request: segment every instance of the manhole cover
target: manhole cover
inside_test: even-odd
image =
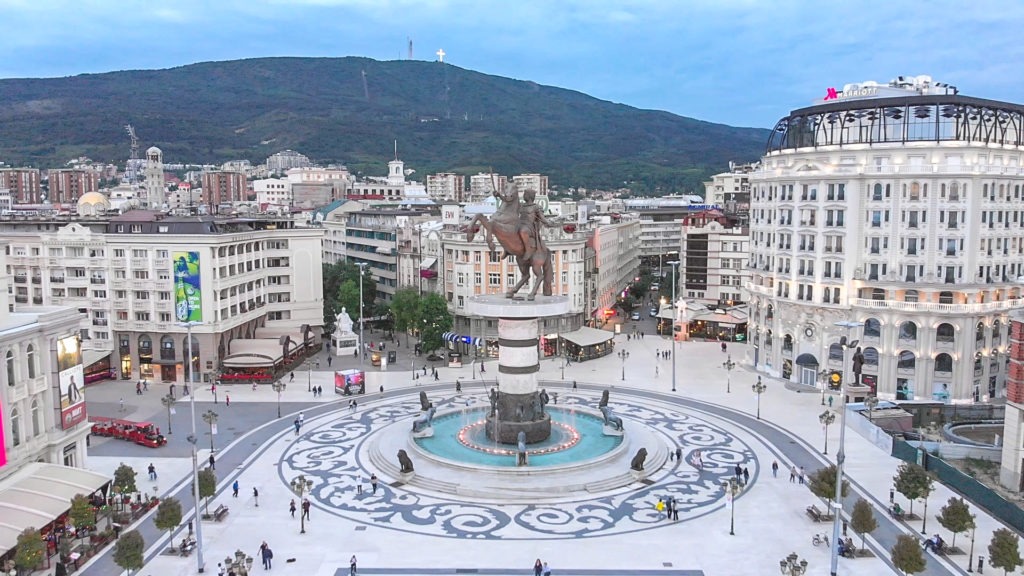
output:
[[[405,483],[401,481],[396,481],[392,483],[391,482],[390,486],[396,488],[400,487],[405,485]]]
[[[364,525],[360,525],[355,527],[355,531],[364,531],[368,528]]]
[[[663,567],[664,567],[668,568],[673,567],[673,563],[669,562],[663,562]]]
[[[647,478],[639,480],[640,483],[646,485],[646,486],[650,486],[655,484],[655,481],[651,479]]]

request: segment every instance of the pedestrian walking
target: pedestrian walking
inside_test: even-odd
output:
[[[142,381],[143,387],[143,391],[148,391],[148,381],[147,379],[143,379]]]
[[[681,447],[677,447],[675,450],[675,454],[676,460],[681,462],[682,460],[682,451]]]
[[[779,467],[778,462],[773,460],[772,467],[772,471],[773,477],[777,478],[777,475]]]
[[[229,394],[225,394],[225,398],[226,406],[230,406],[230,396]]]
[[[233,482],[232,487],[233,492],[232,496],[236,498],[238,497],[239,487],[239,483],[237,479]]]
[[[804,467],[800,467],[799,472],[799,484],[804,485],[806,482],[806,475]]]
[[[677,502],[675,498],[673,496],[672,501],[673,521],[678,521],[679,517],[678,503]]]
[[[572,388],[575,392],[577,389],[577,383],[574,379]]]
[[[350,576],[355,576],[357,572],[357,560],[355,555],[351,555],[353,556],[350,559]]]
[[[295,510],[296,512],[296,507],[295,500],[291,498],[289,506],[289,511],[292,518],[294,518]]]
[[[543,565],[542,576],[551,576],[551,570],[549,566],[548,562],[544,562]]]
[[[327,357],[327,361],[329,368],[332,364],[332,360],[334,359],[330,356]]]
[[[743,485],[746,486],[749,482],[749,472],[747,467],[743,467]]]
[[[724,342],[722,342],[721,345],[721,351],[724,353],[726,353],[727,349],[727,344]]]
[[[183,396],[187,396],[190,394],[188,385],[184,383],[183,388]]]
[[[439,375],[436,369],[434,371],[434,379],[435,381],[439,381]]]
[[[355,400],[353,400],[352,403],[352,408],[353,412],[356,412],[358,409],[358,402]]]
[[[670,449],[669,451],[670,457],[670,461],[674,460],[675,456],[675,451]]]
[[[481,362],[480,369],[481,374],[482,374],[486,373],[485,364],[486,363]]]
[[[209,462],[211,470],[215,470],[215,458],[214,454],[211,453],[209,457]]]
[[[381,384],[379,390],[380,394],[383,395],[384,393],[384,388],[383,384]]]
[[[155,464],[150,463],[148,467],[148,472],[150,481],[151,480],[157,480],[157,476],[156,469],[154,465]]]
[[[297,418],[293,421],[295,436],[298,436],[300,430],[301,424],[300,420]]]
[[[318,392],[318,396],[322,397],[323,391],[323,387],[319,385],[318,386],[317,388]]]
[[[251,388],[254,393],[257,389],[257,385],[255,381],[252,384]]]
[[[258,501],[259,493],[257,487],[253,487],[253,495],[255,502],[255,507],[259,507]]]
[[[172,383],[169,387],[169,393],[172,398],[176,397],[175,396],[175,390],[176,386]]]
[[[665,498],[665,510],[666,514],[665,519],[667,521],[671,521],[672,515],[672,498]]]
[[[737,481],[739,481],[742,475],[742,467],[737,463],[734,467],[734,476]]]
[[[833,396],[830,395],[828,398],[828,404],[830,408],[833,406],[834,399]]]
[[[541,560],[537,558],[534,565],[534,576],[542,576],[543,568],[543,564]]]
[[[272,564],[273,552],[269,546],[264,546],[261,553],[264,567],[267,571],[272,568]]]
[[[120,412],[124,412],[125,410],[124,402],[123,397],[119,399],[119,410]]]
[[[378,479],[375,474],[371,474],[370,482],[371,484],[373,494],[375,494],[377,490],[378,484]]]
[[[295,377],[294,371],[290,373],[290,378],[289,383],[293,382]]]
[[[798,473],[797,468],[794,464],[790,469],[790,477],[789,479],[790,483],[795,483],[796,479]]]
[[[310,509],[311,505],[309,499],[303,499],[301,506],[302,508],[302,515],[307,521],[310,520]]]
[[[700,450],[696,450],[695,453],[695,459],[697,463],[698,467],[700,471],[703,471],[703,465],[702,454]]]
[[[225,576],[226,572],[224,567],[223,567],[221,563],[218,563],[217,566],[218,572],[218,576]]]
[[[142,385],[141,380],[136,383],[136,391],[137,395],[142,395]]]
[[[300,411],[297,418],[298,418],[300,425],[304,424],[304,412],[302,411]]]

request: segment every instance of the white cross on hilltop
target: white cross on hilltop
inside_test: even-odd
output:
[[[438,57],[440,62],[443,62],[443,59],[446,54],[443,50],[444,49],[440,49],[435,53]]]

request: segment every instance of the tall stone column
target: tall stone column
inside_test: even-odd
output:
[[[508,444],[515,444],[519,433],[524,431],[527,443],[539,442],[549,438],[551,423],[538,394],[537,380],[539,369],[539,318],[563,315],[569,311],[569,298],[562,296],[539,296],[533,301],[509,299],[499,295],[483,295],[470,298],[466,309],[473,315],[498,319],[499,350],[497,387],[490,392],[493,409],[487,413],[487,438]]]

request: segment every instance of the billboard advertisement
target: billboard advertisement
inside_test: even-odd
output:
[[[200,270],[200,259],[199,252],[193,251],[173,252],[174,273],[175,315],[177,321],[183,323],[202,323]]]
[[[82,391],[84,387],[84,368],[81,355],[79,336],[68,336],[58,340],[57,360],[60,400],[61,425],[64,430],[72,427],[86,419],[86,408],[84,395]]]
[[[350,395],[354,393],[361,394],[365,394],[365,372],[354,369],[335,371],[335,394]]]

